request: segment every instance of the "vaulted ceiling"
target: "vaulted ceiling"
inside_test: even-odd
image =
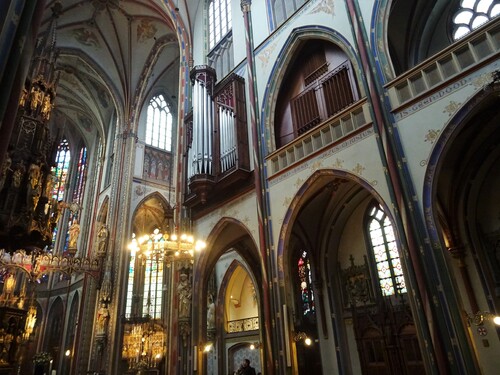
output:
[[[107,137],[108,127],[118,123],[126,126],[135,119],[144,101],[153,93],[161,89],[176,110],[179,85],[180,45],[176,31],[177,27],[184,24],[180,17],[187,18],[188,5],[182,2],[181,9],[175,10],[178,4],[160,0],[62,0],[60,13],[57,19],[56,47],[59,51],[57,69],[60,73],[54,112],[52,118],[57,128],[63,128],[66,135],[78,139],[73,130],[74,128],[87,145],[92,143],[96,136]],[[48,0],[40,32],[40,36],[49,28],[56,0]]]

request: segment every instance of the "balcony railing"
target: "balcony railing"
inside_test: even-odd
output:
[[[334,144],[341,139],[354,133],[372,122],[368,104],[366,98],[345,109],[308,132],[293,142],[278,150],[268,156],[267,160],[270,177],[287,168]]]
[[[447,81],[451,81],[461,75],[481,65],[498,58],[500,47],[500,17],[497,20],[493,21],[450,46],[440,53],[428,59],[395,80],[386,85],[389,95],[391,103],[393,109],[407,105],[418,97],[438,87]]]
[[[257,317],[252,317],[254,318],[250,318],[228,321],[227,324],[227,332],[230,333],[245,332],[250,331],[254,331],[259,329],[259,318]]]

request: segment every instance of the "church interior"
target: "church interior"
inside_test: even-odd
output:
[[[497,375],[500,360],[500,126],[500,0],[2,0],[0,10],[0,374],[38,375],[232,375],[237,374],[322,375]]]

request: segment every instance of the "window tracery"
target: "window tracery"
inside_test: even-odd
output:
[[[392,224],[389,218],[379,205],[375,205],[369,211],[368,229],[371,248],[375,261],[377,270],[380,288],[383,296],[406,293],[407,291],[402,268],[402,264],[400,259]]]
[[[494,0],[462,0],[460,6],[453,19],[453,38],[455,41],[470,33],[475,29],[481,26],[492,19],[496,17],[500,14],[500,4]]]
[[[51,170],[54,181],[53,188],[51,196],[53,204],[59,205],[59,203],[64,201],[71,157],[70,152],[69,144],[68,140],[64,138],[60,143],[57,150],[55,162],[55,166]],[[57,236],[59,225],[58,220],[55,220],[55,225],[52,234],[52,248],[54,248]],[[60,210],[63,208],[57,208]]]
[[[145,140],[146,144],[168,151],[171,151],[172,139],[172,127],[173,119],[166,101],[163,95],[161,94],[152,98],[149,103],[147,110],[146,135],[146,139]]]
[[[214,48],[219,41],[223,39],[225,35],[231,31],[232,27],[231,2],[230,0],[213,0],[209,2],[208,11],[209,40],[209,47],[210,49]]]

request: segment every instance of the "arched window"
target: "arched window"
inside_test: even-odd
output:
[[[453,39],[457,40],[468,34],[477,28],[494,18],[500,14],[500,4],[494,0],[462,0],[458,10],[453,19]]]
[[[142,317],[150,317],[154,319],[161,319],[162,305],[163,270],[163,261],[149,257],[145,259],[145,273],[144,284],[143,305]]]
[[[146,144],[168,151],[171,151],[172,137],[172,125],[173,119],[163,95],[161,94],[152,98],[149,103],[147,111],[146,136]]]
[[[87,170],[87,151],[86,147],[82,147],[80,151],[77,168],[77,175],[76,184],[75,188],[73,192],[73,201],[81,205],[83,201],[83,194],[85,186]]]
[[[56,156],[55,167],[52,167],[53,178],[56,180],[53,186],[52,197],[57,201],[61,201],[64,199],[65,191],[65,186],[66,186],[70,162],[70,155],[69,144],[67,140],[63,139],[58,147]]]
[[[132,314],[132,307],[134,291],[134,282],[135,270],[136,258],[135,253],[132,253],[130,259],[128,273],[127,290],[126,301],[125,316],[127,319],[131,318]]]
[[[212,49],[232,28],[231,5],[231,0],[210,0],[208,10],[209,32],[209,48]]]
[[[56,203],[64,201],[67,183],[70,161],[70,155],[69,144],[67,139],[63,139],[60,143],[58,147],[56,155],[55,166],[51,170],[54,181],[52,193],[52,204],[58,204]],[[57,236],[58,230],[58,222],[56,222],[53,230],[52,237],[52,248],[54,248]]]
[[[375,260],[381,291],[383,296],[390,296],[396,294],[406,293],[407,291],[401,263],[393,229],[392,224],[389,218],[379,205],[374,205],[368,212],[368,229],[371,248]]]
[[[303,251],[299,258],[297,264],[298,279],[300,284],[299,287],[300,287],[302,308],[303,315],[314,314],[315,310],[314,301],[314,296],[312,288],[311,268],[307,251]]]
[[[275,29],[286,20],[299,8],[309,0],[270,0],[272,8],[273,24],[273,29]]]
[[[162,260],[151,256],[141,259],[136,256],[135,252],[131,252],[128,274],[128,282],[125,313],[127,319],[141,317],[142,318],[161,319],[163,296],[163,287],[164,281],[163,277],[164,271]],[[139,283],[142,290],[142,301],[140,301],[140,308],[134,307],[133,295],[138,293],[134,289],[136,269],[138,269],[143,266],[143,278]],[[133,316],[139,311],[140,316]],[[135,238],[135,233],[132,237]]]

